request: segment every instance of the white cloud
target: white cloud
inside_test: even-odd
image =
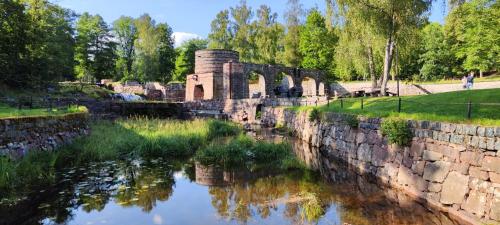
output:
[[[201,38],[201,36],[193,33],[181,32],[174,32],[172,35],[174,39],[175,43],[175,47],[179,47],[182,43],[188,40],[196,38]]]
[[[157,225],[159,225],[163,224],[163,220],[161,216],[157,214],[155,214],[153,218],[153,223]]]

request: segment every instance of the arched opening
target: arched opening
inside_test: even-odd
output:
[[[264,105],[261,104],[257,105],[256,109],[255,118],[256,120],[260,120],[262,118],[262,114],[263,106]]]
[[[275,80],[275,86],[274,91],[276,96],[284,98],[288,97],[292,97],[292,94],[291,89],[295,88],[294,87],[293,77],[285,73],[281,72],[276,75]]]
[[[302,96],[316,96],[317,94],[316,86],[316,82],[313,78],[307,77],[305,77],[302,81]]]
[[[266,82],[264,76],[261,74],[253,71],[249,74],[248,78],[249,88],[249,98],[258,98],[265,97],[266,95]]]
[[[194,100],[203,100],[204,98],[204,90],[203,85],[196,85],[194,88]]]
[[[318,91],[318,95],[321,96],[325,96],[326,94],[325,88],[325,84],[322,82],[320,82]]]

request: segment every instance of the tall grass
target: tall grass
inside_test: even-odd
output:
[[[146,157],[183,158],[191,156],[198,150],[209,143],[211,139],[237,135],[242,130],[235,124],[212,120],[179,121],[175,120],[164,120],[141,118],[129,119],[131,120],[101,121],[93,124],[91,134],[76,140],[71,144],[53,152],[34,152],[29,154],[19,161],[14,161],[0,157],[0,189],[1,193],[20,188],[28,190],[34,186],[46,186],[54,181],[56,170],[64,167],[81,165],[90,162],[124,159],[134,157]]]
[[[230,168],[246,166],[265,165],[277,167],[282,169],[303,168],[302,163],[293,155],[291,147],[288,143],[270,143],[262,141],[256,141],[245,135],[241,135],[236,138],[229,140],[220,140],[212,142],[210,145],[196,152],[195,159],[199,162],[205,165],[214,165],[221,166],[225,168]]]

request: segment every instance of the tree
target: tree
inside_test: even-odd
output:
[[[26,7],[25,13],[28,19],[28,26],[26,32],[27,40],[26,45],[27,53],[26,57],[27,63],[28,79],[23,82],[33,87],[42,87],[46,84],[53,81],[62,80],[64,77],[69,78],[73,78],[73,71],[74,63],[73,59],[74,53],[74,44],[72,23],[74,18],[74,13],[66,9],[60,7],[45,0],[23,0]]]
[[[80,17],[76,25],[77,36],[76,37],[75,61],[77,62],[76,68],[77,76],[82,81],[91,81],[94,79],[99,80],[113,77],[115,70],[115,63],[116,57],[114,53],[116,45],[113,41],[113,37],[108,26],[104,21],[102,17],[98,15],[93,16],[88,13],[84,13]]]
[[[216,18],[211,23],[211,31],[209,35],[208,34],[209,42],[208,48],[213,49],[224,49],[228,50],[232,49],[231,45],[232,41],[232,36],[230,30],[229,10],[223,10],[217,14]]]
[[[137,29],[133,18],[129,17],[122,16],[117,20],[113,23],[113,30],[117,40],[117,54],[118,58],[117,63],[117,80],[122,78],[131,76],[132,70],[132,66],[135,59],[135,41],[137,38]]]
[[[419,61],[422,65],[420,72],[420,80],[431,80],[449,77],[452,73],[450,63],[452,60],[452,56],[445,41],[444,35],[444,31],[443,26],[437,23],[429,23],[422,31],[422,45],[423,53],[419,57]]]
[[[158,76],[154,80],[162,81],[162,82],[166,83],[171,80],[173,74],[175,70],[176,52],[174,48],[174,41],[172,37],[173,32],[169,25],[165,23],[161,23],[156,27],[158,38],[159,43],[158,49],[159,53],[159,72]]]
[[[466,71],[480,71],[480,76],[482,76],[483,72],[492,69],[496,69],[499,63],[500,47],[500,38],[497,37],[500,32],[500,22],[498,19],[500,16],[500,2],[492,0],[472,0],[457,7],[450,13],[447,19],[445,28],[448,41],[451,45],[452,50],[458,60],[464,63],[462,65]]]
[[[27,35],[26,31],[28,26],[28,19],[24,12],[24,6],[16,1],[1,1],[0,4],[0,29],[0,51],[0,81],[13,86],[18,86],[24,84],[27,79],[26,63],[25,58],[27,54],[26,44],[27,46]]]
[[[190,74],[194,74],[195,64],[195,51],[200,50],[207,49],[208,41],[203,39],[190,39],[182,44],[181,46],[176,49],[177,57],[175,63],[175,71],[174,76],[172,80],[184,82],[186,80],[186,76]]]
[[[136,25],[138,32],[138,37],[135,42],[137,58],[134,64],[134,72],[138,80],[144,81],[149,80],[153,80],[158,77],[159,71],[159,55],[157,50],[159,43],[159,35],[157,35],[156,23],[148,14],[144,14],[136,20]]]
[[[255,53],[256,48],[254,39],[255,37],[254,30],[251,25],[251,21],[253,16],[252,9],[248,7],[245,0],[241,0],[239,5],[235,7],[231,7],[230,10],[233,20],[230,26],[231,35],[232,39],[231,45],[233,50],[239,52],[240,56],[240,60],[244,62],[251,62],[255,58],[256,52]]]
[[[276,64],[280,53],[283,49],[281,42],[284,36],[284,27],[279,23],[277,21],[278,16],[277,13],[272,13],[270,8],[265,5],[261,5],[257,12],[257,20],[253,22],[253,26],[255,30],[255,35],[254,40],[256,49],[255,56],[253,62],[257,63],[266,64]]]
[[[303,68],[317,69],[330,72],[332,75],[334,70],[333,63],[335,51],[335,47],[338,39],[334,33],[329,31],[326,26],[324,17],[321,14],[317,9],[312,9],[307,16],[306,22],[302,27],[300,33],[299,51],[303,58],[301,64]]]
[[[386,42],[385,47],[383,72],[381,82],[381,94],[385,95],[388,80],[392,69],[396,43],[402,44],[407,36],[412,34],[412,32],[406,32],[420,25],[426,21],[426,13],[430,8],[432,0],[365,0],[361,1],[353,0],[341,0],[343,7],[353,8],[359,12],[358,17],[354,18],[368,24],[373,30],[375,35],[379,35],[385,38]]]
[[[284,39],[284,48],[283,59],[284,63],[290,66],[297,67],[301,64],[302,58],[299,51],[300,35],[301,18],[303,14],[302,4],[300,4],[299,0],[288,0],[288,7],[287,11],[285,15],[286,23],[286,27],[287,33]]]

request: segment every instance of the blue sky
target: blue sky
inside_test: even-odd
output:
[[[210,23],[218,12],[222,10],[238,4],[239,0],[50,0],[64,7],[69,8],[79,13],[88,12],[92,14],[99,14],[109,23],[111,23],[122,15],[137,17],[145,13],[149,13],[157,22],[167,22],[177,34],[178,41],[197,36],[206,37],[210,31]],[[273,12],[277,12],[282,20],[286,5],[287,0],[247,0],[247,4],[255,9],[264,4],[270,6]],[[429,20],[433,21],[442,22],[445,15],[443,11],[444,6],[440,1],[436,1]],[[324,0],[301,0],[306,9],[318,6],[323,11],[325,7]]]

